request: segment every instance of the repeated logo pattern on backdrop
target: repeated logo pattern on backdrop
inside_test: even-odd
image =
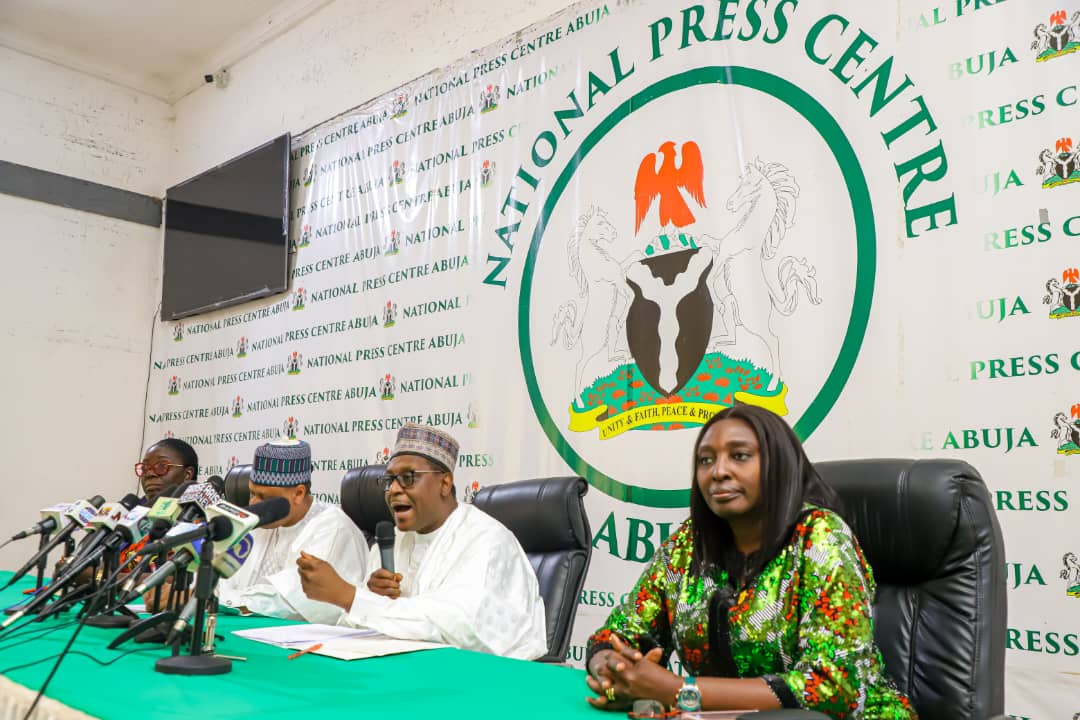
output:
[[[293,138],[291,178],[291,280],[288,293],[243,307],[169,324],[156,335],[146,441],[173,434],[195,444],[208,475],[250,460],[257,444],[284,435],[312,443],[316,494],[334,503],[346,469],[386,462],[398,427],[411,420],[445,428],[461,441],[457,484],[466,503],[486,484],[572,472],[589,480],[594,552],[568,660],[581,664],[584,638],[624,596],[655,549],[686,517],[694,434],[711,413],[738,400],[768,407],[788,419],[815,459],[869,456],[957,457],[970,461],[988,481],[1006,535],[1010,587],[1007,711],[1021,718],[1068,718],[1080,710],[1080,548],[1074,506],[1080,471],[1080,350],[1072,324],[1080,325],[1080,147],[1077,121],[1080,5],[1054,0],[904,0],[898,4],[764,0],[681,5],[627,0],[585,3]]]

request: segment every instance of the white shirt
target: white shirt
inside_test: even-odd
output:
[[[354,602],[343,624],[373,629],[391,637],[447,643],[456,647],[520,659],[534,659],[547,653],[545,611],[534,570],[514,535],[499,522],[470,504],[460,504],[437,531],[425,534],[395,530],[394,566],[403,575],[400,598],[392,599],[368,591],[365,581],[357,586]],[[377,544],[371,551],[368,576],[381,566]]]
[[[337,506],[314,501],[306,515],[292,527],[253,530],[254,545],[248,558],[233,577],[220,579],[217,594],[224,605],[236,608],[245,607],[253,613],[273,617],[335,625],[345,613],[333,604],[308,599],[302,589],[296,561],[302,551],[328,562],[345,581],[358,585],[366,575],[367,544],[361,532],[347,515]]]

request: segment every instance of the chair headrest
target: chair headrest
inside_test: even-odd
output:
[[[373,537],[377,523],[384,520],[393,522],[393,517],[381,488],[379,480],[386,472],[386,465],[370,465],[351,469],[345,473],[341,485],[341,508],[362,531]]]
[[[854,532],[879,582],[901,585],[917,584],[946,574],[956,558],[970,557],[975,548],[960,546],[971,543],[979,533],[959,531],[972,522],[971,516],[961,511],[963,504],[974,499],[990,505],[989,493],[978,472],[967,463],[956,460],[869,459],[822,462],[814,464],[823,480],[837,492],[842,502],[841,514]]]
[[[546,552],[574,549],[589,550],[591,538],[582,499],[588,488],[586,481],[579,477],[553,477],[514,482],[482,488],[475,496],[473,504],[499,521],[515,535],[527,553]]]
[[[248,483],[252,473],[252,464],[235,465],[228,470],[224,479],[225,493],[226,500],[235,505],[243,507],[250,504],[250,495]]]

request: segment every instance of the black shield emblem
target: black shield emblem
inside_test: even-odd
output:
[[[1063,179],[1067,180],[1078,168],[1078,159],[1076,155],[1068,153],[1059,153],[1054,160],[1054,168],[1057,175]]]
[[[1071,312],[1076,312],[1080,303],[1080,284],[1069,283],[1063,287],[1062,305]]]
[[[705,354],[712,329],[714,306],[707,282],[714,263],[710,260],[703,269],[697,270],[701,263],[690,263],[702,249],[691,249],[644,259],[638,262],[645,270],[644,276],[671,288],[676,282],[691,289],[676,300],[671,307],[662,307],[654,298],[655,294],[648,288],[628,277],[627,282],[634,296],[628,311],[626,326],[628,347],[642,375],[650,385],[664,396],[669,396],[679,391],[693,376]],[[660,328],[663,313],[673,313],[678,329],[674,342],[674,353],[663,347]],[[661,368],[662,361],[665,356],[669,359],[675,356],[677,364],[672,375],[671,368]],[[687,272],[693,272],[698,277],[686,277]],[[669,380],[665,383],[662,379],[665,375]]]
[[[1049,47],[1056,52],[1064,50],[1071,40],[1071,27],[1064,25],[1059,25],[1048,31],[1049,39]]]

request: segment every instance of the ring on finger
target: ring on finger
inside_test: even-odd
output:
[[[615,702],[616,699],[614,687],[610,687],[605,691],[605,695],[609,702]]]

